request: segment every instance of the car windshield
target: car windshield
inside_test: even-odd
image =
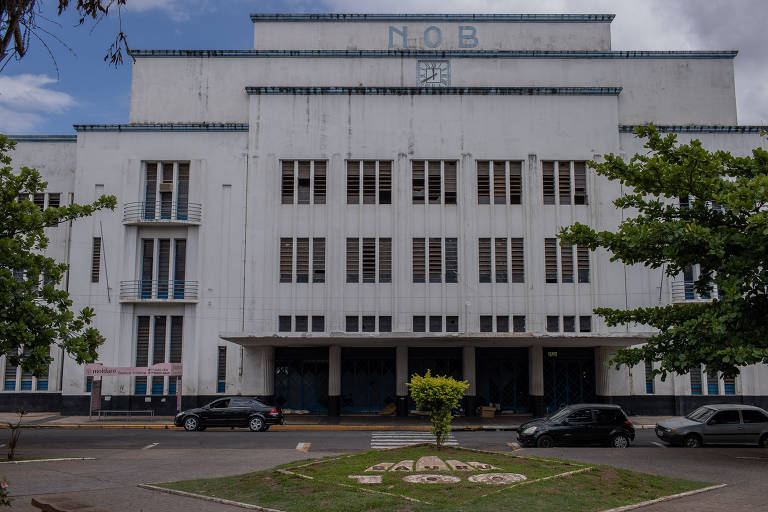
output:
[[[547,419],[552,422],[559,422],[565,419],[572,411],[570,408],[566,407],[557,411],[548,417]]]
[[[707,407],[701,407],[686,415],[686,418],[690,420],[702,423],[706,421],[709,416],[713,413],[713,410]]]

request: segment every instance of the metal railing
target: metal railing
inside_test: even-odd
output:
[[[123,222],[151,223],[154,222],[161,223],[166,222],[201,223],[201,205],[198,203],[191,203],[184,201],[159,201],[153,202],[141,201],[124,204],[124,211]]]
[[[671,299],[673,303],[700,302],[704,302],[711,301],[713,297],[717,297],[717,288],[714,284],[710,293],[705,295],[698,294],[695,289],[694,281],[686,280],[676,280],[671,282]]]
[[[134,280],[132,281],[121,281],[120,286],[120,299],[132,301],[155,301],[196,300],[198,297],[198,281],[192,281],[170,280],[169,281],[147,280]]]

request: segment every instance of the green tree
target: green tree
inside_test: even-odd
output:
[[[6,355],[9,364],[18,365],[37,376],[45,374],[52,359],[50,353],[52,344],[59,346],[80,364],[95,361],[97,348],[105,340],[95,328],[89,326],[94,316],[93,308],[87,307],[76,314],[70,310],[72,302],[66,291],[57,288],[66,270],[66,266],[43,254],[48,242],[44,228],[90,215],[94,212],[105,208],[114,209],[117,199],[113,196],[103,196],[90,205],[73,204],[42,210],[28,198],[32,194],[44,192],[47,185],[36,170],[22,166],[19,172],[12,171],[9,150],[14,149],[15,143],[0,133],[0,291],[0,355]]]
[[[677,276],[690,266],[699,266],[699,272],[694,284],[696,294],[713,297],[711,302],[677,304],[628,310],[600,308],[594,310],[611,326],[622,324],[644,324],[659,330],[640,347],[619,349],[613,361],[617,366],[638,364],[646,360],[660,361],[660,368],[654,372],[666,377],[668,372],[684,373],[703,363],[709,372],[721,372],[726,376],[736,376],[739,366],[768,362],[768,152],[760,148],[754,149],[749,157],[736,157],[725,151],[707,151],[697,139],[688,144],[679,144],[674,134],[663,136],[652,125],[636,129],[636,136],[645,139],[646,153],[633,156],[628,162],[612,154],[606,155],[603,162],[588,164],[600,175],[620,182],[628,191],[612,203],[628,215],[615,232],[605,231],[597,232],[582,223],[561,230],[559,237],[563,241],[595,249],[601,248],[609,250],[613,259],[629,265],[642,264],[654,269],[662,268],[667,276]]]
[[[451,410],[457,406],[468,386],[467,381],[458,381],[450,377],[442,376],[432,376],[429,369],[423,377],[415,373],[408,384],[411,396],[418,408],[429,412],[432,425],[432,432],[436,440],[436,445],[439,450],[450,432],[450,425],[452,418]]]

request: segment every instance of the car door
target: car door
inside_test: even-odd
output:
[[[739,443],[744,442],[743,426],[741,422],[739,411],[735,409],[718,411],[708,420],[703,429],[703,438],[705,443],[718,444]]]
[[[768,430],[768,417],[760,411],[750,409],[741,411],[743,423],[744,434],[746,443],[758,443],[762,433]]]
[[[618,410],[612,408],[608,409],[596,408],[592,411],[596,420],[591,432],[591,442],[597,443],[609,442],[611,433],[616,428],[618,423],[617,416]]]
[[[567,417],[567,425],[561,431],[561,441],[568,444],[584,444],[594,442],[590,440],[594,437],[593,428],[594,430],[594,422],[591,408],[585,408],[576,410]]]
[[[243,398],[232,398],[227,411],[227,417],[226,419],[228,426],[241,426],[245,425],[252,407],[252,404],[250,400]]]
[[[209,408],[204,410],[201,414],[201,416],[206,426],[218,426],[226,424],[227,411],[230,400],[228,399],[221,399],[210,404]]]

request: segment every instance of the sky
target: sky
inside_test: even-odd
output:
[[[253,26],[249,18],[249,13],[322,13],[326,12],[415,13],[604,13],[617,14],[611,28],[613,50],[740,50],[734,64],[739,124],[768,125],[768,31],[764,27],[768,14],[768,0],[439,0],[283,0],[128,0],[120,21],[114,13],[99,22],[77,26],[78,17],[70,13],[57,18],[55,11],[57,0],[37,0],[44,6],[38,22],[44,30],[40,35],[42,41],[34,39],[24,59],[9,62],[0,72],[0,132],[10,134],[74,134],[72,123],[128,123],[131,71],[131,58],[116,70],[103,60],[121,22],[130,46],[137,49],[247,49],[252,47]]]

